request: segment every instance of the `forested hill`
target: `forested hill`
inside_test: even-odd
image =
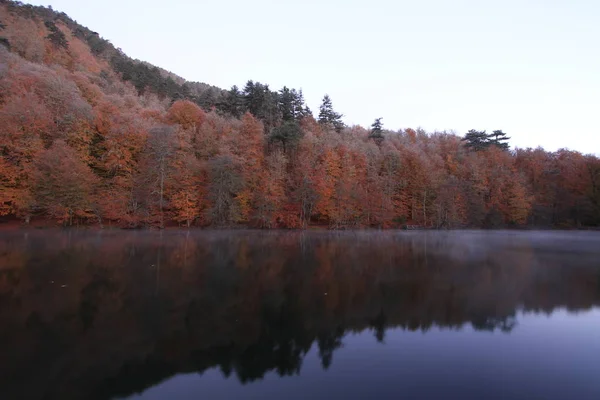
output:
[[[96,33],[53,9],[0,0],[0,222],[54,221],[58,224],[134,227],[155,226],[246,226],[270,228],[301,228],[315,225],[333,228],[422,226],[427,227],[503,227],[507,226],[576,227],[597,226],[600,222],[600,162],[597,157],[566,150],[550,153],[541,149],[510,149],[504,131],[470,131],[463,137],[444,132],[429,133],[411,129],[386,131],[380,118],[368,129],[357,126],[347,127],[327,95],[315,116],[305,103],[301,89],[272,90],[268,85],[252,81],[226,91],[207,84],[191,82],[145,62],[132,59]]]

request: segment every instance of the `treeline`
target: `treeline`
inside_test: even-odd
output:
[[[345,126],[329,96],[325,96],[316,116],[305,104],[302,91],[285,87],[275,92],[263,83],[248,81],[244,87],[225,91],[206,85],[188,83],[165,71],[131,59],[90,30],[52,10],[3,0],[0,5],[0,62],[0,214],[6,220],[52,219],[64,225],[93,224],[127,227],[204,226],[249,226],[267,228],[305,228],[312,225],[333,228],[374,227],[399,227],[407,223],[431,227],[497,227],[512,226],[573,227],[596,226],[600,223],[600,162],[597,157],[567,150],[547,152],[542,149],[508,149],[506,133],[471,131],[463,138],[451,133],[407,129],[396,131],[385,130],[379,117],[369,129]]]

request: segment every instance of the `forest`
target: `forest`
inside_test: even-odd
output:
[[[314,114],[305,103],[301,89],[284,87],[275,91],[266,84],[251,80],[227,91],[204,83],[190,82],[165,70],[131,58],[94,32],[53,9],[0,0],[0,222],[39,223],[131,228],[183,226],[187,227],[326,228],[395,228],[411,225],[433,228],[490,228],[515,227],[572,228],[597,227],[600,223],[600,158],[574,151],[510,148],[507,134],[495,127],[489,132],[474,129],[461,135],[450,132],[430,132],[409,128],[396,131],[385,129],[381,118],[375,118],[371,127],[347,126],[327,94]]]

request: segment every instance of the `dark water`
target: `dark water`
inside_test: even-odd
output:
[[[109,399],[332,398],[600,399],[600,234],[552,232],[361,232],[323,233],[234,231],[198,232],[110,232],[34,231],[0,233],[0,399]]]

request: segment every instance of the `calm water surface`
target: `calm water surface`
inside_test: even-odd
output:
[[[550,399],[600,399],[600,234],[584,232],[271,232],[249,231],[90,232],[58,231],[0,232],[0,399],[304,399],[381,398]]]

